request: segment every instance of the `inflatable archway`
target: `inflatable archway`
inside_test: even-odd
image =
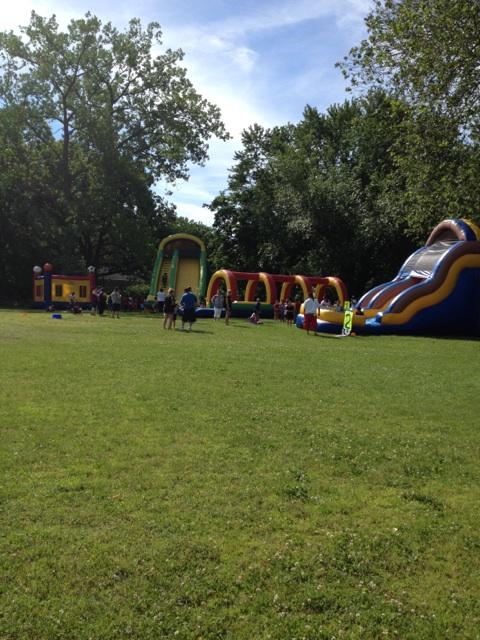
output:
[[[222,269],[215,272],[210,280],[207,291],[207,302],[209,302],[223,284],[224,289],[229,290],[239,312],[246,313],[251,309],[256,298],[256,288],[260,282],[264,284],[266,294],[263,309],[269,315],[273,315],[273,305],[277,299],[284,300],[291,297],[291,293],[295,284],[301,287],[303,299],[312,291],[319,300],[327,287],[335,289],[339,301],[342,305],[348,296],[344,283],[338,278],[334,277],[270,274],[263,272],[240,272]],[[245,293],[243,300],[239,300],[239,282],[246,282]],[[278,285],[280,285],[280,295],[278,295]]]
[[[281,288],[280,299],[283,300],[290,298],[292,289],[296,284],[301,287],[304,300],[308,296],[309,292],[314,291],[314,298],[321,299],[323,296],[326,288],[331,288],[335,289],[338,300],[342,305],[348,296],[347,290],[342,280],[336,277],[317,277],[296,275],[294,276],[281,276],[284,280]]]

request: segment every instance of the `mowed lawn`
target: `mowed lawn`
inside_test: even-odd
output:
[[[0,516],[0,639],[30,640],[206,639],[262,640],[277,639],[480,638],[480,414],[480,341],[405,337],[314,337],[271,320],[258,328],[238,319],[229,327],[206,319],[197,322],[191,334],[164,331],[158,316],[124,315],[120,320],[83,316],[53,320],[49,314],[8,311],[0,312],[1,511]]]

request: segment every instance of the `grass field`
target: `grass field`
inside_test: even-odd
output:
[[[0,639],[14,640],[222,639],[245,640],[281,639],[480,638],[480,529],[479,453],[480,341],[394,337],[319,338],[271,321],[258,328],[238,319],[230,327],[208,320],[197,321],[192,334],[164,331],[157,316],[124,316],[119,320],[84,316],[52,320],[48,314],[0,311],[1,388]]]

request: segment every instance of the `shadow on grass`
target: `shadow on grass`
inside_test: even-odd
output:
[[[446,334],[436,335],[407,335],[405,334],[401,337],[405,337],[421,339],[443,340],[456,341],[471,341],[476,342],[480,341],[480,337],[476,336],[472,336],[450,335]]]
[[[243,324],[231,323],[231,324],[227,326],[232,327],[236,329],[248,329],[250,325],[246,322]]]
[[[189,333],[198,334],[213,334],[213,331],[206,330],[202,329],[198,329],[184,330],[180,328],[176,328],[174,332],[189,334]]]

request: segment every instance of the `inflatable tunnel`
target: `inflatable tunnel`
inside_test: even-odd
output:
[[[307,298],[309,291],[314,291],[317,298],[321,298],[327,288],[334,290],[342,305],[348,294],[344,284],[338,277],[331,277],[271,274],[263,272],[240,272],[224,269],[220,269],[213,274],[210,280],[207,291],[207,302],[211,300],[219,289],[230,290],[234,303],[232,313],[233,317],[247,317],[254,311],[257,287],[261,282],[265,290],[265,299],[262,303],[261,312],[263,318],[274,318],[273,306],[276,300],[282,301],[291,297],[294,287],[298,287],[303,298]],[[214,312],[205,308],[196,313],[202,317],[210,317]],[[239,282],[244,284],[244,294],[239,300]]]
[[[425,245],[408,257],[395,278],[374,288],[363,295],[354,308],[353,327],[358,333],[393,333],[419,335],[463,335],[480,336],[480,230],[473,222],[463,219],[449,219],[442,222],[434,228]],[[317,325],[318,331],[335,332],[340,330],[344,314],[321,310]]]

